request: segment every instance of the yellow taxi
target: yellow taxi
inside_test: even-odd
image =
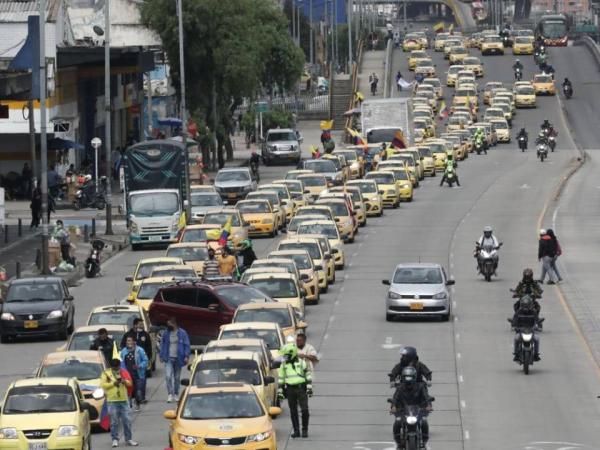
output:
[[[466,157],[467,151],[466,147],[463,143],[461,137],[457,136],[450,133],[445,133],[441,135],[444,140],[450,144],[451,148],[449,151],[447,148],[446,152],[448,153],[450,152],[455,160],[462,160]]]
[[[279,350],[286,342],[282,331],[278,324],[273,322],[245,322],[241,323],[233,323],[220,326],[217,340],[255,338],[262,339],[271,353],[273,359],[280,358]]]
[[[417,150],[420,156],[423,169],[424,176],[428,176],[435,177],[435,161],[430,147],[428,143],[424,142],[424,143],[418,145]]]
[[[414,71],[418,60],[430,60],[430,58],[426,51],[422,50],[412,50],[408,58],[408,64],[409,70]]]
[[[438,140],[436,141],[429,141],[428,144],[435,162],[435,172],[444,172],[446,164],[447,158],[447,145],[444,141]]]
[[[443,87],[439,78],[433,77],[426,77],[421,84],[422,85],[429,85],[433,87],[434,91],[438,98],[438,99],[442,99],[444,94],[443,91]]]
[[[424,31],[414,31],[412,34],[418,39],[421,44],[423,49],[427,49],[429,46],[429,41],[427,35]]]
[[[266,235],[274,238],[278,232],[278,217],[267,200],[259,199],[253,199],[251,200],[246,200],[238,201],[236,207],[240,212],[244,220],[245,221],[250,224],[248,232],[248,236],[257,236]]]
[[[277,251],[294,250],[305,250],[311,258],[318,276],[319,291],[325,294],[328,290],[329,282],[329,276],[328,275],[331,256],[326,254],[322,249],[317,239],[296,236],[282,240],[278,244]]]
[[[305,234],[301,235],[298,235],[294,238],[303,242],[316,242],[319,246],[324,256],[324,269],[326,273],[327,280],[329,284],[334,284],[336,280],[335,261],[334,256],[338,253],[338,249],[331,247],[327,236],[320,234]]]
[[[101,380],[101,375],[108,367],[105,357],[100,351],[83,350],[81,351],[55,352],[47,354],[42,360],[36,372],[35,376],[39,378],[57,377],[74,378],[78,381],[80,389],[86,402],[90,403],[97,411],[98,416],[95,420],[91,420],[92,426],[99,426],[99,416],[101,412],[104,401],[104,392],[100,386]]]
[[[463,45],[463,42],[459,39],[451,38],[447,40],[446,40],[444,44],[443,52],[444,56],[444,59],[449,59],[450,54],[452,50],[452,48]]]
[[[392,164],[387,164],[379,169],[380,171],[393,173],[399,191],[400,197],[402,201],[412,202],[413,198],[413,187],[412,183],[410,179],[410,175],[408,171],[404,165],[400,164],[394,164],[390,162]]]
[[[277,389],[274,377],[270,375],[269,371],[264,363],[260,354],[250,351],[220,351],[200,354],[194,361],[191,370],[190,380],[182,380],[183,384],[202,387],[208,387],[212,385],[224,383],[232,383],[247,384],[253,386],[258,396],[265,405],[273,406],[277,405]]]
[[[316,173],[312,170],[304,169],[297,169],[293,170],[289,170],[286,174],[284,178],[287,180],[295,180],[301,175],[305,175],[312,174]]]
[[[363,179],[361,180],[354,180],[347,182],[346,186],[359,187],[365,206],[366,216],[381,216],[383,213],[383,207],[382,198],[379,193],[376,181]]]
[[[87,325],[78,327],[74,331],[67,342],[55,349],[59,352],[81,350],[90,350],[91,346],[98,334],[98,331],[101,327],[106,329],[109,337],[116,342],[120,343],[124,334],[130,329],[125,325]]]
[[[497,134],[498,142],[504,142],[508,143],[511,139],[510,136],[510,130],[509,125],[507,121],[503,119],[491,119],[490,121]]]
[[[272,181],[275,184],[285,184],[289,191],[294,203],[294,210],[300,207],[308,204],[310,199],[307,192],[305,192],[304,184],[299,180],[290,180],[281,179]]]
[[[283,208],[285,211],[286,221],[289,221],[291,219],[295,212],[296,207],[291,194],[286,184],[284,183],[277,184],[275,183],[271,183],[269,184],[259,185],[256,192],[269,191],[273,191],[277,192],[279,198]]]
[[[192,266],[184,264],[179,264],[177,265],[172,265],[162,266],[154,268],[150,275],[150,278],[157,277],[171,277],[172,279],[177,278],[195,278],[197,275],[195,270]]]
[[[470,106],[473,110],[477,111],[478,107],[478,102],[477,91],[473,88],[466,87],[468,88],[462,88],[456,89],[451,106],[464,105]]]
[[[144,258],[139,261],[132,276],[125,277],[125,281],[131,282],[129,297],[133,297],[135,293],[144,279],[149,277],[155,267],[177,264],[182,264],[184,263],[182,259],[178,257],[159,257],[155,258]]]
[[[267,258],[270,259],[281,259],[290,260],[294,262],[300,274],[301,279],[306,292],[305,303],[317,304],[320,300],[319,277],[319,271],[323,271],[323,267],[315,265],[312,259],[306,250],[299,249],[297,250],[279,250],[270,252]]]
[[[342,184],[350,178],[350,172],[349,165],[346,160],[344,156],[338,153],[336,154],[333,153],[329,154],[324,154],[320,159],[329,160],[334,163],[336,170],[342,173]]]
[[[466,128],[469,124],[465,117],[458,115],[453,115],[448,118],[448,120],[446,124],[446,132],[449,132]]]
[[[300,317],[304,317],[305,308],[304,299],[306,293],[305,289],[300,286],[300,282],[295,275],[288,273],[267,272],[260,274],[252,274],[244,281],[249,285],[255,287],[276,301],[288,303],[300,314]]]
[[[457,64],[462,63],[465,58],[469,56],[468,50],[463,46],[455,46],[450,49],[449,57],[448,57],[450,65],[451,64]]]
[[[363,176],[364,172],[364,159],[357,157],[357,152],[353,149],[342,149],[335,149],[332,154],[342,156],[344,157],[348,165],[349,171],[348,176],[348,180],[357,179]]]
[[[305,188],[309,191],[309,195],[314,199],[318,198],[322,191],[324,191],[328,186],[327,180],[324,175],[316,174],[304,174],[298,176],[298,179],[304,183]]]
[[[495,97],[492,101],[491,106],[493,108],[498,108],[502,110],[504,114],[504,119],[509,123],[507,124],[512,125],[513,114],[511,105],[509,104],[507,100],[501,99],[499,97]]]
[[[165,255],[167,257],[177,257],[182,259],[185,264],[191,266],[199,277],[203,274],[203,269],[204,261],[208,259],[208,246],[206,243],[198,242],[185,242],[181,243],[171,244],[167,249]]]
[[[334,193],[338,192],[342,193],[346,193],[350,195],[353,205],[353,210],[356,214],[356,218],[359,227],[364,227],[367,223],[367,218],[365,202],[359,187],[346,184],[345,186],[334,187],[329,189],[329,192]]]
[[[532,55],[534,52],[534,44],[533,46],[534,39],[531,37],[521,36],[517,36],[513,39],[513,43],[512,50],[514,55]]]
[[[336,223],[340,233],[345,242],[354,242],[357,225],[355,225],[356,219],[347,199],[341,198],[321,198],[315,203],[318,205],[322,205],[329,206],[331,209]]]
[[[204,349],[204,353],[207,353],[223,351],[251,351],[259,354],[264,361],[271,375],[277,377],[281,361],[273,359],[271,353],[263,340],[254,338],[230,338],[232,339],[218,340],[212,340],[207,343]],[[288,304],[280,304],[286,307],[291,308]]]
[[[218,226],[206,224],[195,224],[191,225],[187,225],[182,231],[179,240],[180,243],[206,243],[210,247],[216,250],[220,249],[220,246],[217,241],[208,239],[207,233],[214,232],[220,233],[220,229]]]
[[[3,401],[0,416],[0,449],[33,450],[51,450],[60,449],[87,450],[91,449],[91,432],[90,421],[97,419],[98,415],[96,408],[84,400],[75,378],[49,377],[47,378],[28,378],[13,382],[9,386]]]
[[[364,179],[376,182],[380,194],[383,207],[392,208],[398,208],[400,205],[400,193],[397,186],[394,174],[390,172],[374,171],[366,174]]]
[[[449,38],[450,34],[447,32],[440,32],[442,33],[437,33],[435,38],[434,41],[434,50],[437,52],[443,51],[445,41]]]
[[[464,58],[462,62],[465,68],[466,69],[471,71],[478,77],[483,77],[484,75],[483,64],[478,57],[473,56],[469,56]]]
[[[419,106],[413,110],[413,115],[414,119],[422,119],[433,120],[433,116],[434,114],[431,108],[427,107]]]
[[[543,74],[535,74],[532,83],[536,95],[550,95],[552,96],[556,94],[556,90],[554,80],[551,75]]]
[[[234,385],[217,385],[210,387],[189,386],[183,393],[178,409],[165,411],[163,415],[169,422],[169,440],[173,450],[192,450],[209,449],[226,445],[249,450],[277,450],[277,440],[272,418],[280,414],[282,409],[273,406],[269,407],[261,400],[254,387],[246,384],[236,384]]]
[[[402,44],[402,48],[404,52],[410,52],[416,50],[421,50],[425,48],[422,44],[420,37],[412,33],[408,33],[405,37]]]
[[[489,106],[485,111],[484,116],[484,121],[488,122],[492,120],[493,119],[505,119],[504,110],[498,107]]]
[[[499,81],[490,81],[485,84],[484,88],[483,97],[483,101],[486,105],[490,104],[492,93],[494,89],[504,88],[503,87],[503,83]]]
[[[337,251],[334,255],[335,269],[342,270],[345,265],[345,258],[343,241],[335,222],[320,219],[322,220],[312,220],[303,222],[298,228],[297,236],[300,237],[307,235],[321,234],[326,236],[332,249],[337,249]]]
[[[287,213],[285,208],[281,201],[277,192],[273,190],[261,190],[248,193],[245,200],[264,200],[268,201],[270,205],[272,210],[276,217],[276,221],[275,228],[280,229],[285,228],[287,221]]]
[[[497,35],[487,35],[482,37],[481,50],[481,54],[484,55],[495,54],[504,55],[504,47],[503,42],[501,37]]]
[[[411,182],[412,182],[414,188],[418,187],[420,179],[421,171],[414,154],[403,151],[402,152],[398,152],[391,156],[387,161],[400,162],[404,162],[405,165],[409,173]]]
[[[435,125],[431,119],[422,117],[423,118],[414,118],[413,123],[414,129],[422,129],[424,132],[425,138],[434,137],[436,130]]]
[[[219,211],[211,211],[206,214],[203,220],[203,224],[215,225],[221,227],[225,226],[231,218],[231,231],[228,240],[236,249],[239,249],[241,241],[248,238],[248,231],[249,227],[245,224],[239,211],[234,208],[224,208]]]
[[[464,70],[464,67],[461,65],[453,65],[448,68],[448,70],[446,73],[446,82],[447,86],[452,87],[454,87],[456,83],[457,78],[460,71]]]
[[[157,277],[155,278],[148,278],[144,279],[137,290],[131,292],[126,299],[127,302],[138,305],[148,312],[150,304],[151,304],[160,288],[167,286],[174,283],[171,277]]]
[[[435,65],[431,59],[425,59],[423,60],[418,60],[415,67],[414,72],[415,70],[415,76],[419,74],[426,78],[429,77],[435,77],[436,73]]]
[[[285,337],[294,336],[300,331],[304,330],[308,327],[307,323],[298,319],[294,309],[289,304],[282,302],[273,302],[269,303],[247,303],[239,306],[233,316],[232,323],[256,322],[273,322],[279,325]]]

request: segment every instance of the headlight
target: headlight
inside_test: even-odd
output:
[[[105,394],[103,389],[102,388],[98,388],[94,390],[92,394],[93,399],[98,400],[103,399]]]
[[[63,425],[58,428],[57,433],[59,437],[65,437],[76,436],[79,434],[78,427],[73,425]]]
[[[18,434],[16,428],[1,428],[0,431],[0,439],[16,439],[18,438]]]
[[[391,291],[389,291],[388,294],[388,298],[391,299],[400,299],[401,297],[401,295]]]
[[[411,185],[409,184],[404,184],[403,187],[405,189],[407,189],[411,187]]]
[[[199,439],[198,437],[194,436],[186,435],[182,434],[178,434],[178,437],[180,441],[186,444],[190,445],[194,445],[198,443]]]
[[[417,417],[413,416],[408,416],[406,419],[407,424],[412,425],[413,425],[417,423]]]
[[[262,220],[262,223],[265,224],[271,224],[273,223],[273,219],[269,218],[266,218]]]
[[[447,295],[446,292],[440,292],[434,295],[433,294],[433,299],[445,299]]]
[[[531,341],[533,337],[533,334],[529,333],[524,333],[520,336],[522,336],[523,341],[527,343]]]
[[[0,317],[2,321],[3,320],[15,320],[15,318],[13,314],[11,313],[5,312],[7,313],[2,313]]]
[[[47,317],[49,319],[53,319],[60,318],[63,316],[63,312],[60,310],[54,310],[49,313]]]
[[[135,222],[131,221],[130,224],[130,232],[134,234],[137,234],[138,232],[138,226]]]
[[[395,190],[387,190],[387,194],[390,195],[395,195],[396,191],[395,193]]]
[[[267,440],[271,435],[271,431],[266,431],[266,432],[254,434],[247,437],[246,442],[261,442]]]

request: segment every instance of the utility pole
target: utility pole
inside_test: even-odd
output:
[[[301,46],[301,30],[300,23],[301,1],[303,0],[298,0],[297,12],[296,16],[297,22],[297,28],[296,26],[297,32],[297,44],[300,48]]]
[[[407,24],[407,0],[404,0],[403,3],[403,24],[404,32],[406,33],[408,29]]]
[[[339,64],[339,50],[338,25],[338,10],[337,12],[338,7],[337,0],[333,0],[333,14],[335,34],[335,65],[336,71]]]
[[[153,128],[153,96],[151,82],[152,81],[151,77],[151,73],[149,70],[148,75],[148,79],[147,102],[147,113],[148,129],[148,133],[151,137]]]
[[[49,233],[48,214],[48,185],[47,134],[46,103],[46,64],[45,33],[46,11],[46,0],[39,0],[39,24],[40,40],[39,63],[40,107],[40,137],[41,159],[41,183],[42,205],[42,274],[46,275],[50,275],[48,248]]]
[[[334,45],[335,37],[334,19],[333,10],[333,0],[329,0],[332,6],[331,9],[330,25],[331,45],[331,59],[330,57],[332,70],[334,70],[333,69],[335,65],[335,43]]]
[[[353,0],[348,0],[347,4],[348,8],[347,14],[348,34],[348,73],[352,73],[353,52],[352,37],[352,29],[353,7]]]
[[[30,147],[31,161],[31,168],[33,176],[32,177],[30,191],[32,191],[38,185],[37,181],[38,171],[37,165],[36,146],[35,130],[34,113],[33,92],[31,92],[30,97],[28,101],[28,108],[29,116],[28,114],[29,130]]]
[[[309,56],[310,54],[309,60],[312,66],[313,64],[314,66],[314,44],[313,17],[313,0],[308,0],[309,2]]]
[[[106,163],[107,182],[106,187],[106,226],[105,235],[113,235],[112,224],[112,153],[111,128],[111,110],[110,57],[110,0],[105,0],[105,37],[104,44],[105,48],[104,87],[105,127],[105,141]],[[96,186],[99,187],[99,179],[96,179]]]
[[[296,11],[295,1],[297,0],[292,0],[291,6],[292,8],[292,38],[294,43],[296,44],[296,21],[295,17]]]
[[[180,79],[180,92],[181,96],[180,103],[181,126],[182,140],[185,158],[185,173],[186,193],[187,201],[185,210],[186,216],[186,224],[189,224],[191,219],[191,199],[188,154],[187,145],[187,122],[185,78],[184,47],[183,23],[182,18],[183,14],[182,9],[182,0],[177,0],[178,29],[179,39]]]

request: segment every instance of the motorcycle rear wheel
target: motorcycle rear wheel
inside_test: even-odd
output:
[[[409,450],[418,450],[419,448],[418,440],[416,435],[409,435],[406,440],[406,449]]]

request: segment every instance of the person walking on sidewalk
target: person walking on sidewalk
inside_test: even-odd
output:
[[[139,412],[141,404],[145,398],[146,382],[146,371],[148,367],[148,358],[142,347],[136,345],[135,339],[132,335],[126,338],[126,347],[121,350],[120,355],[122,363],[121,362],[121,367],[127,370],[131,376],[133,384],[133,398],[131,403],[135,402],[134,410]]]
[[[128,332],[124,334],[120,344],[120,348],[122,349],[126,347],[127,339],[129,337],[133,337],[137,345],[141,347],[145,352],[149,362],[149,367],[153,357],[153,343],[152,338],[150,334],[144,330],[144,324],[142,318],[136,317],[133,322],[133,326]],[[145,393],[144,391],[143,399],[142,403],[145,403]]]
[[[555,244],[555,248],[556,250],[554,258],[552,259],[551,266],[556,276],[558,282],[562,282],[562,278],[558,270],[556,263],[558,257],[562,255],[562,249],[558,240],[553,230],[551,229],[547,229],[547,234],[552,240]]]
[[[62,220],[57,220],[53,236],[60,244],[61,256],[64,261],[70,264],[74,264],[70,255],[70,247],[71,245],[69,232],[64,228],[64,224]]]
[[[41,209],[42,205],[41,190],[37,186],[33,191],[30,206],[32,218],[31,220],[30,229],[37,229],[40,223],[41,219]]]
[[[540,229],[540,237],[538,245],[538,260],[542,262],[542,267],[540,279],[540,283],[543,283],[547,272],[549,279],[547,284],[555,284],[554,270],[552,268],[551,264],[556,255],[556,244],[547,233],[546,229]]]
[[[167,402],[177,401],[179,393],[181,368],[187,364],[191,353],[189,336],[186,331],[178,327],[176,319],[173,317],[167,321],[167,331],[162,335],[161,346],[159,355],[161,360],[165,365],[165,379],[168,393]]]
[[[133,385],[130,374],[125,369],[121,368],[121,361],[117,358],[113,358],[110,364],[110,368],[103,372],[101,376],[101,387],[104,391],[106,398],[110,420],[110,429],[113,448],[118,447],[119,443],[119,431],[120,425],[122,426],[126,445],[131,446],[138,446],[139,444],[133,440],[132,433],[131,409],[129,404],[128,395],[128,391]]]

